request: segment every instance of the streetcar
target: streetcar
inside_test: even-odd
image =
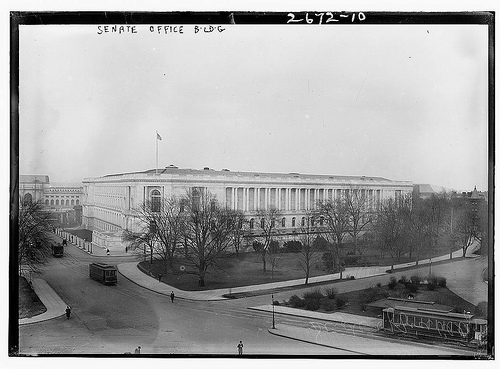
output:
[[[89,274],[91,278],[104,284],[117,284],[117,268],[111,265],[103,263],[91,263],[89,266]]]
[[[385,332],[398,335],[448,340],[463,343],[474,343],[481,344],[485,343],[487,334],[487,320],[475,318],[471,313],[458,313],[442,311],[431,309],[397,306],[393,308],[387,308],[383,310],[383,329]]]
[[[52,244],[51,247],[51,252],[54,257],[62,257],[64,254],[64,249],[63,245],[59,244]]]

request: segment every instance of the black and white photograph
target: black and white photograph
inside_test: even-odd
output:
[[[414,12],[315,9],[296,11],[149,11],[11,12],[10,234],[9,275],[9,356],[157,358],[332,358],[493,359],[494,59],[494,11],[457,12]]]

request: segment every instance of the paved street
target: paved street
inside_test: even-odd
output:
[[[62,317],[39,323],[20,326],[20,345],[22,354],[53,353],[71,354],[86,353],[122,354],[140,345],[143,353],[162,354],[217,354],[230,355],[235,353],[237,341],[244,340],[245,352],[250,354],[284,354],[330,355],[338,353],[330,348],[285,339],[270,335],[267,331],[271,324],[270,315],[259,312],[252,312],[241,305],[241,301],[230,300],[222,302],[212,303],[177,300],[172,304],[169,298],[142,288],[120,276],[117,286],[105,286],[88,278],[88,263],[97,260],[72,246],[67,246],[65,258],[51,260],[44,270],[43,277],[72,309],[72,319]],[[262,304],[264,298],[254,298],[256,304]]]
[[[272,324],[270,304],[271,298],[270,294],[235,300],[200,301],[178,298],[172,304],[167,294],[170,287],[142,274],[138,275],[150,283],[150,289],[144,288],[119,274],[117,286],[105,286],[87,277],[89,262],[104,261],[112,264],[135,265],[137,255],[91,256],[74,246],[69,245],[63,258],[58,259],[52,258],[45,268],[42,276],[64,302],[72,306],[72,317],[69,321],[63,316],[48,321],[20,326],[20,345],[22,354],[56,353],[65,354],[121,354],[134,351],[135,347],[141,346],[143,354],[211,354],[230,355],[235,354],[237,341],[244,340],[245,353],[255,355],[340,355],[386,353],[387,342],[366,336],[354,346],[350,344],[352,337],[344,339],[338,332],[322,332],[322,339],[331,344],[310,340],[310,335],[314,333],[311,323],[318,317],[306,316],[277,315],[278,330],[268,332]],[[484,260],[460,259],[450,263],[432,266],[433,273],[446,276],[451,289],[454,284],[449,278],[461,271],[481,270]],[[380,282],[385,284],[390,279],[388,275],[334,283],[338,293],[362,289]],[[412,344],[398,342],[399,351],[414,354],[430,353],[456,355],[458,351],[428,346],[412,349]],[[274,293],[275,300],[284,301],[294,294],[301,295],[306,291],[317,287],[297,287],[297,289]],[[429,264],[417,269],[393,273],[398,278],[404,274],[408,276],[415,274],[426,275],[429,271]],[[471,288],[462,292],[480,300],[484,298],[484,289]],[[367,345],[365,351],[360,343],[365,341]],[[159,287],[168,288],[164,292]]]

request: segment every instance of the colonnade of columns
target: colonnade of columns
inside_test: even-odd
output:
[[[232,209],[244,211],[248,211],[267,210],[273,207],[281,211],[286,211],[309,210],[315,209],[317,202],[337,198],[341,196],[351,189],[342,189],[302,188],[244,187],[227,187],[225,192],[226,198],[226,205]],[[358,191],[365,191],[369,201],[372,205],[384,199],[389,191],[377,189],[361,189]],[[391,191],[393,195],[395,191]]]

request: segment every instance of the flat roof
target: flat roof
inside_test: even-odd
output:
[[[350,175],[307,174],[291,172],[290,173],[240,172],[231,171],[227,169],[219,170],[215,170],[210,168],[200,169],[178,168],[173,166],[162,168],[158,168],[158,175],[166,174],[169,175],[182,175],[201,176],[210,175],[216,177],[220,176],[226,177],[248,177],[272,179],[305,179],[328,180],[354,181],[358,182],[361,181],[369,184],[374,181],[378,182],[393,183],[404,183],[412,186],[412,181],[406,181],[392,180],[385,178],[376,176]],[[98,179],[111,179],[115,178],[142,174],[148,176],[156,174],[156,169],[150,169],[145,171],[128,172],[111,174],[93,178],[87,178],[87,180]]]

